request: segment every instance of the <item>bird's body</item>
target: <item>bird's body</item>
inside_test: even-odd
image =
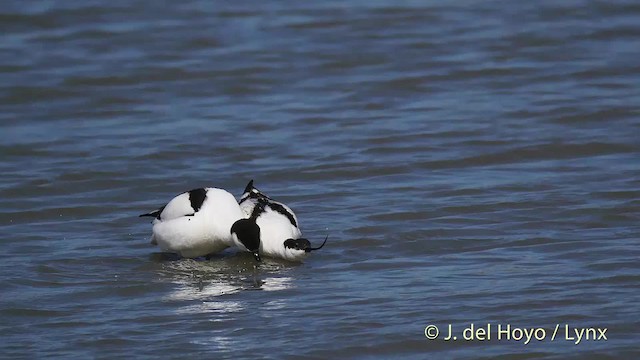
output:
[[[247,220],[247,225],[252,220],[259,228],[259,253],[268,256],[293,261],[302,261],[312,249],[308,240],[304,239],[298,225],[298,220],[295,214],[288,206],[269,197],[254,187],[252,180],[247,186],[240,200],[239,205]],[[234,241],[241,250],[253,251],[247,248],[235,235]]]
[[[302,234],[298,227],[293,226],[285,216],[266,205],[264,211],[257,217],[256,222],[261,230],[261,234],[260,253],[264,254],[271,257],[279,258],[291,261],[301,261],[309,254],[303,249],[289,248],[284,245],[286,240],[291,239],[296,240],[301,238]]]
[[[238,220],[244,218],[244,214],[232,194],[222,189],[216,188],[199,188],[177,195],[163,207],[155,211],[140,216],[154,216],[151,243],[156,244],[164,251],[176,253],[183,257],[191,258],[209,255],[219,252],[234,244],[230,231],[233,224]]]

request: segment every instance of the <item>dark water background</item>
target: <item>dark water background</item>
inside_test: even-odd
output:
[[[630,358],[639,357],[640,301],[640,64],[640,4],[635,1],[325,1],[321,2],[101,1],[8,1],[0,7],[0,292],[0,356],[4,358],[275,358],[510,358]],[[222,186],[237,196],[252,177],[260,189],[294,207],[307,236],[317,241],[330,233],[328,245],[300,266],[270,260],[255,270],[251,256],[230,251],[210,261],[166,261],[148,242],[150,224],[136,215],[161,205],[177,193],[199,186]],[[547,329],[545,341],[443,341],[447,324],[460,330],[471,323]],[[607,328],[607,341],[573,342],[550,338],[554,326]],[[428,341],[423,332],[430,323],[441,327],[440,340]]]

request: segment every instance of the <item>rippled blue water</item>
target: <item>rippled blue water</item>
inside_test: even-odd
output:
[[[0,358],[112,358],[116,357],[297,358],[633,358],[638,356],[640,199],[640,66],[640,6],[633,1],[443,2],[428,1],[268,2],[228,3],[191,0],[177,2],[111,1],[4,1],[0,14],[0,242],[5,252],[0,267]],[[269,260],[255,268],[251,255],[229,251],[208,261],[169,259],[147,243],[151,225],[136,215],[156,208],[178,193],[199,186],[220,186],[239,196],[249,178],[270,195],[289,204],[296,212],[306,236],[317,242],[329,233],[328,245],[301,265]],[[497,325],[545,330],[544,340],[497,339]],[[606,329],[607,340],[568,341],[563,326]],[[462,340],[464,327],[494,326],[491,340]],[[428,341],[423,331],[428,324],[440,327],[438,339]],[[450,323],[459,340],[444,341]],[[550,340],[557,324],[559,336]]]

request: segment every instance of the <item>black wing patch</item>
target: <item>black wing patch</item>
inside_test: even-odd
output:
[[[248,198],[255,199],[263,199],[272,200],[270,197],[263,193],[258,189],[254,187],[252,179],[247,185],[245,188],[243,195],[248,194],[239,202],[241,203],[248,199]]]
[[[202,188],[200,188],[189,191],[189,196],[190,204],[194,212],[198,212],[202,206],[203,203],[206,197],[206,193],[207,193],[206,189]]]
[[[250,217],[251,218],[255,219],[261,214],[265,211],[265,207],[270,207],[274,211],[279,213],[285,216],[290,222],[293,226],[297,228],[298,226],[293,214],[287,210],[284,206],[279,203],[270,201],[263,198],[259,198],[258,201],[253,209],[252,213]]]
[[[154,217],[159,220],[161,220],[161,214],[164,209],[167,206],[165,205],[160,208],[149,213],[147,213],[139,215],[139,217],[144,217],[148,216],[150,217]]]
[[[253,180],[250,180],[250,181],[245,188],[244,193],[245,193],[252,192],[250,191],[254,188],[253,185]]]
[[[287,217],[292,225],[297,228],[298,226],[296,221],[292,213],[288,211],[285,207],[278,203],[272,202],[267,205],[273,210]]]
[[[261,214],[265,211],[265,206],[268,205],[267,201],[263,199],[259,199],[257,203],[256,203],[250,216],[250,218],[255,219]]]

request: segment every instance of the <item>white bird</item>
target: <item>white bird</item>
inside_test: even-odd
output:
[[[204,256],[217,253],[235,244],[231,235],[232,224],[245,217],[234,196],[225,190],[217,188],[198,188],[176,196],[164,206],[152,212],[140,215],[154,217],[151,240],[152,244],[157,245],[164,251],[176,253],[183,257],[190,258]]]
[[[260,254],[292,261],[301,261],[312,251],[317,250],[323,247],[327,239],[317,248],[312,248],[309,240],[303,238],[298,224],[298,220],[295,214],[288,206],[269,197],[254,187],[252,179],[248,184],[239,202],[240,207],[246,218],[238,221],[233,225],[231,230],[236,246],[242,250],[251,251],[258,260]]]

